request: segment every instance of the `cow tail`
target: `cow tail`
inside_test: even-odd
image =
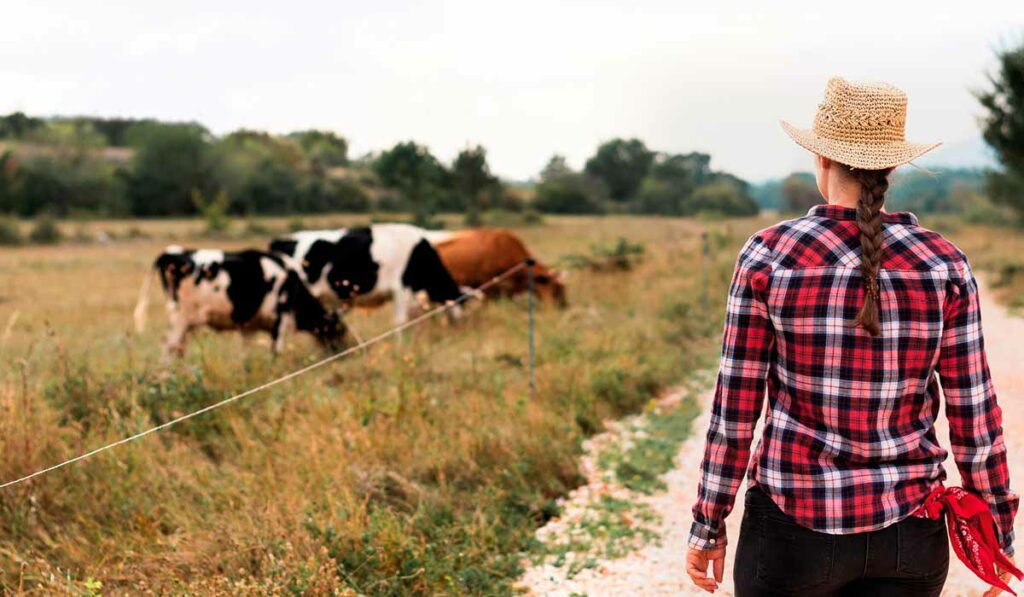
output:
[[[137,303],[133,312],[133,316],[136,333],[141,333],[145,330],[147,311],[148,311],[150,288],[153,279],[157,272],[155,267],[146,273],[140,288]]]

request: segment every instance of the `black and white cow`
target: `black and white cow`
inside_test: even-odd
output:
[[[286,334],[295,329],[311,333],[325,348],[336,349],[341,345],[347,331],[337,314],[327,311],[306,287],[298,271],[279,255],[253,250],[232,252],[210,249],[189,250],[178,246],[170,246],[156,258],[153,266],[162,283],[167,299],[167,308],[170,324],[164,348],[165,356],[184,353],[187,334],[198,327],[208,327],[219,330],[266,331],[272,335],[274,352],[280,351],[283,347]],[[135,311],[136,328],[140,331],[144,328],[149,286],[152,276],[146,276]]]
[[[394,300],[396,324],[408,321],[410,308],[414,306],[417,295],[424,294],[433,303],[444,304],[458,299],[462,293],[426,236],[426,230],[407,224],[375,224],[368,227],[331,230],[300,231],[271,241],[270,250],[292,257],[301,267],[309,288],[316,297],[326,304],[374,306],[389,300]],[[461,306],[455,305],[449,312],[454,319],[461,315]]]

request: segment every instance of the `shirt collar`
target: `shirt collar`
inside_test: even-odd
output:
[[[856,220],[857,209],[833,204],[819,204],[810,208],[807,215],[812,216],[824,217],[839,220]],[[883,211],[882,216],[883,222],[894,223],[898,223],[908,225],[918,225],[918,219],[913,213],[905,211],[903,212],[887,212]]]

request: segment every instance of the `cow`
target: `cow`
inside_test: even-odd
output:
[[[166,296],[169,328],[164,346],[165,359],[173,354],[183,355],[188,333],[203,326],[219,330],[240,330],[244,333],[268,331],[273,339],[272,348],[275,354],[282,350],[287,333],[296,330],[311,333],[326,350],[335,350],[343,345],[346,329],[337,314],[327,311],[310,292],[296,269],[279,255],[255,250],[229,252],[213,249],[186,249],[179,246],[169,246],[153,262],[154,275],[159,276]],[[144,330],[149,285],[153,275],[146,275],[135,311],[136,330]]]
[[[509,230],[492,228],[483,228],[433,234],[430,238],[446,268],[460,286],[475,288],[504,273],[532,256],[521,239]],[[551,301],[562,307],[567,305],[565,288],[558,272],[549,269],[535,260],[533,267],[535,289],[538,297]],[[485,290],[485,294],[491,297],[504,296],[508,298],[528,290],[528,270],[524,268],[507,276]]]
[[[300,264],[306,282],[312,293],[326,305],[375,307],[389,300],[394,300],[396,325],[405,323],[418,295],[426,295],[430,302],[438,304],[452,304],[448,315],[454,320],[461,316],[461,308],[458,302],[463,294],[426,238],[426,230],[408,224],[375,224],[370,226],[344,229],[298,231],[286,237],[274,239],[269,246],[270,251],[288,256]]]

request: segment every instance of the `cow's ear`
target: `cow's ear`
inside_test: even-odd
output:
[[[572,270],[564,269],[558,269],[552,271],[552,277],[556,280],[565,280],[569,278]]]

